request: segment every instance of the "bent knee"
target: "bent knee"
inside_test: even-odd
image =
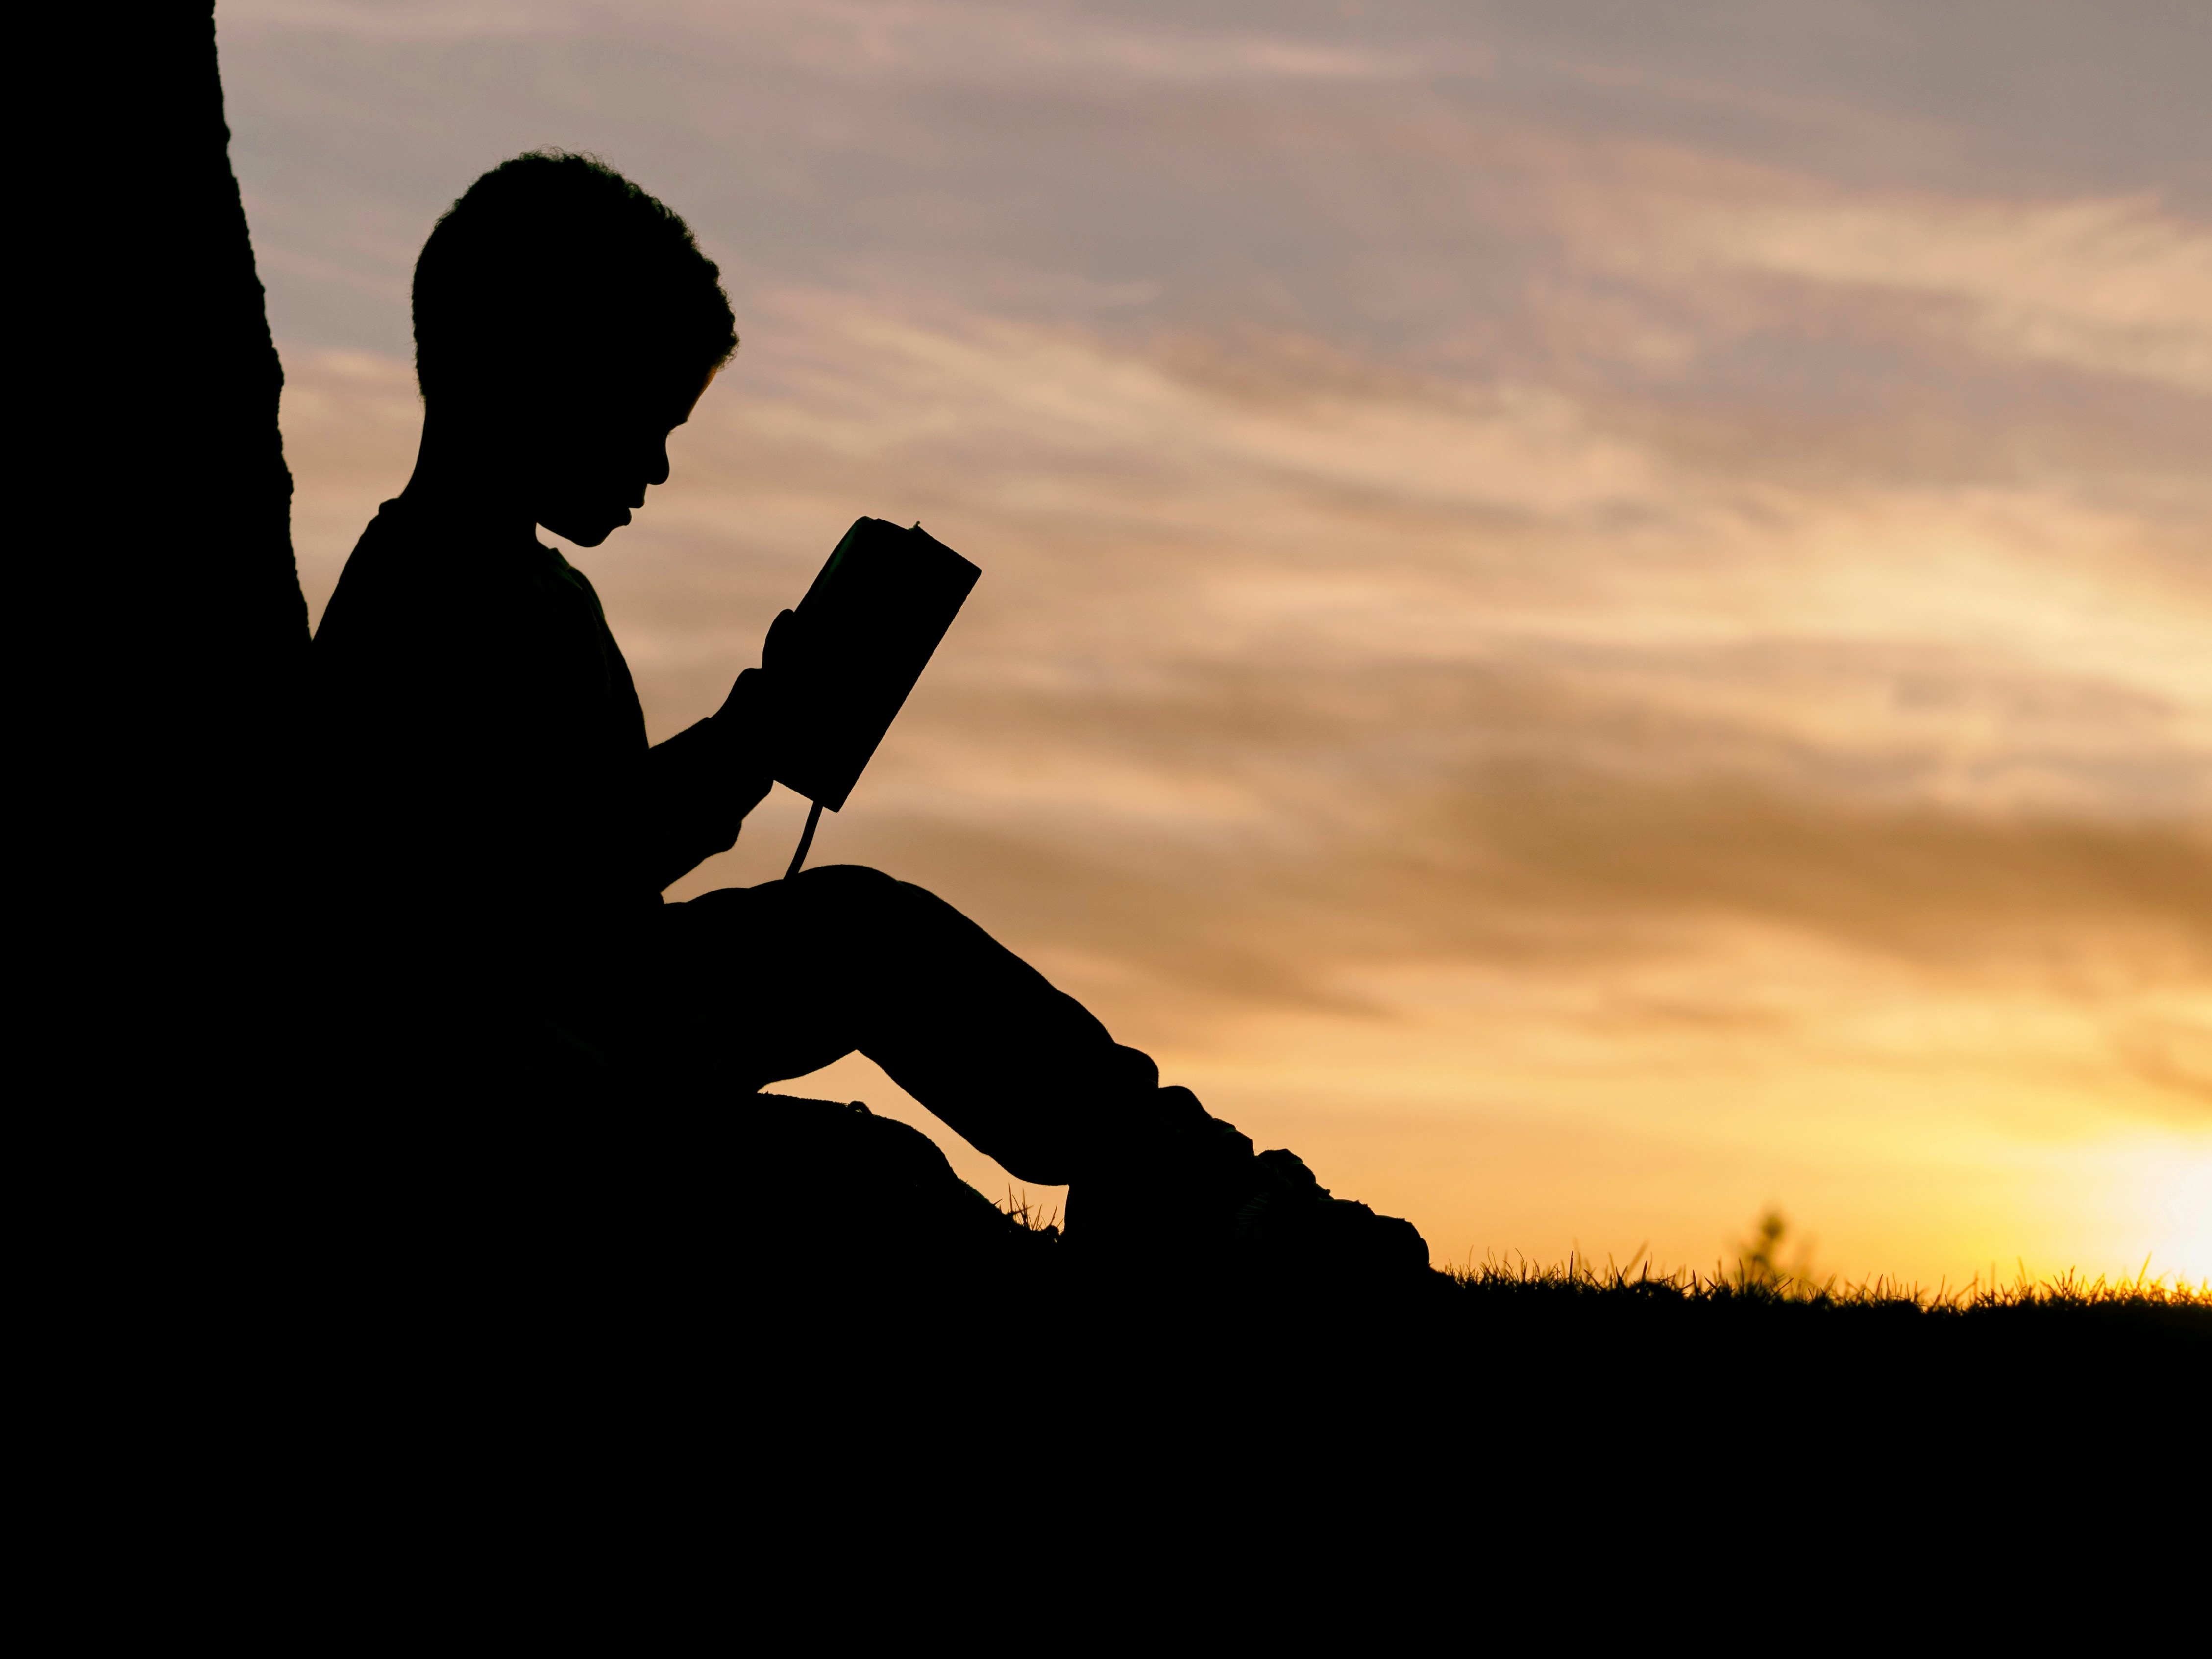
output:
[[[836,865],[804,870],[788,884],[793,894],[811,911],[825,910],[858,921],[866,917],[895,927],[922,927],[939,920],[938,913],[951,911],[950,906],[924,888],[896,878],[872,867],[854,865]]]
[[[857,921],[863,917],[879,916],[897,907],[903,884],[879,870],[860,865],[830,865],[809,868],[781,884],[788,902],[799,907],[802,914],[828,921],[830,917]]]
[[[793,887],[809,895],[833,900],[872,896],[879,899],[904,884],[873,867],[854,865],[832,865],[806,868],[788,881]]]

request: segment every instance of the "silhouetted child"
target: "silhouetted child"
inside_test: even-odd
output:
[[[665,446],[738,344],[719,273],[676,215],[595,160],[552,152],[517,157],[482,177],[438,223],[418,260],[412,300],[425,428],[413,477],[366,529],[315,636],[328,853],[320,885],[350,1064],[380,1090],[723,1098],[811,1072],[856,1049],[1020,1180],[1074,1184],[1070,1244],[1109,1254],[1240,1248],[1322,1221],[1352,1250],[1405,1268],[1426,1258],[1411,1228],[1330,1200],[1287,1153],[1264,1158],[1079,1006],[940,899],[870,869],[840,866],[668,905],[661,890],[736,839],[744,817],[769,791],[779,653],[794,648],[783,617],[719,712],[656,747],[590,581],[534,536],[538,526],[596,548],[670,475]]]

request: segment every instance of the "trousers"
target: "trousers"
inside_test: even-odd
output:
[[[860,866],[825,866],[752,888],[721,890],[659,909],[648,929],[641,985],[651,994],[639,1017],[640,1041],[687,1069],[747,1091],[810,1073],[857,1050],[958,1133],[1023,1181],[1058,1185],[1140,1161],[1197,1105],[1183,1091],[1160,1091],[1158,1067],[1146,1054],[1118,1043],[1091,1012],[950,904],[924,889]]]

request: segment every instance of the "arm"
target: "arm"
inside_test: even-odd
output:
[[[784,611],[771,626],[763,652],[764,668],[743,672],[718,713],[648,750],[646,765],[644,829],[639,850],[655,891],[665,888],[707,858],[734,846],[744,817],[769,793],[774,769],[772,737],[777,728],[775,665],[787,653],[793,633],[792,611]]]
[[[653,890],[665,889],[708,857],[733,847],[744,817],[772,787],[757,715],[760,699],[749,682],[758,679],[759,670],[743,673],[721,710],[650,750],[646,758],[641,854]]]

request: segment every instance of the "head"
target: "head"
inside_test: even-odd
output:
[[[717,266],[700,252],[684,220],[607,167],[590,157],[547,150],[514,158],[481,177],[437,223],[415,269],[413,305],[418,379],[432,427],[461,434],[481,484],[547,528],[583,546],[599,545],[668,474],[666,441],[738,343]]]

